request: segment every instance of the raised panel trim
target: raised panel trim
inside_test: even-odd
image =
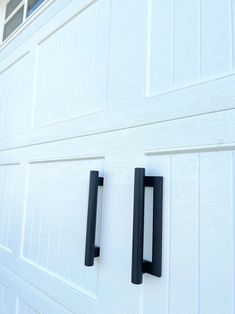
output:
[[[23,251],[24,249],[25,227],[26,219],[26,215],[28,203],[28,192],[30,173],[30,166],[32,165],[54,163],[81,161],[98,160],[103,161],[105,160],[105,156],[101,154],[97,155],[73,156],[60,156],[48,158],[32,159],[27,160],[27,171],[26,186],[25,190],[23,214],[22,223],[22,228],[21,241],[19,255],[19,262],[24,270],[27,274],[27,269],[30,269],[30,272],[34,272],[35,278],[42,275],[43,280],[46,280],[58,283],[59,281],[59,286],[65,286],[73,291],[73,293],[79,293],[88,298],[97,302],[98,298],[98,290],[94,293],[90,291],[79,283],[77,284],[65,278],[34,261],[25,256]],[[100,267],[97,271],[98,285],[99,283],[99,279]],[[15,267],[21,267],[16,264]],[[62,288],[58,288],[59,290]]]
[[[75,119],[84,118],[101,113],[106,112],[108,109],[109,102],[108,104],[108,85],[109,75],[110,33],[111,26],[110,25],[110,5],[108,1],[102,1],[106,8],[102,8],[100,12],[104,12],[105,16],[107,19],[107,27],[102,35],[105,38],[106,42],[103,49],[106,49],[106,63],[104,67],[104,70],[107,82],[103,88],[105,89],[104,93],[104,97],[103,101],[96,103],[97,108],[92,108],[84,112],[78,112],[74,114],[68,115],[68,117],[62,117],[49,120],[44,122],[43,119],[37,121],[37,108],[40,109],[40,103],[38,106],[36,99],[39,97],[36,97],[38,86],[39,79],[38,74],[41,49],[41,45],[70,23],[76,18],[94,5],[98,5],[102,0],[90,0],[85,3],[80,3],[78,9],[76,6],[76,13],[71,14],[71,16],[64,18],[62,23],[55,23],[49,33],[43,28],[40,34],[35,47],[36,51],[34,81],[35,81],[34,88],[33,96],[34,100],[31,121],[31,131],[32,131],[46,127],[50,127],[58,124],[75,120]],[[96,93],[97,87],[95,84],[93,92]],[[95,49],[94,56],[96,56],[97,49]],[[98,58],[94,63],[99,62]],[[96,63],[93,70],[95,71],[96,67]],[[96,40],[94,40],[94,41],[96,45]],[[95,99],[95,95],[93,98]]]
[[[143,151],[146,156],[163,155],[169,155],[169,154],[173,155],[177,154],[194,153],[206,152],[227,151],[231,151],[235,150],[235,145],[234,143],[228,144],[219,144],[213,145],[215,144],[210,145],[200,146],[193,146],[191,147],[189,146],[178,148],[161,149],[155,149]]]
[[[195,28],[195,42],[198,48],[193,50],[197,55],[197,63],[198,63],[194,79],[190,79],[191,82],[176,84],[174,75],[175,51],[176,38],[175,34],[176,22],[175,18],[177,2],[173,1],[165,2],[172,9],[168,8],[169,12],[167,17],[171,20],[171,30],[170,28],[171,35],[164,33],[163,37],[169,36],[169,46],[172,51],[169,55],[169,59],[168,70],[169,70],[168,87],[158,89],[155,87],[153,92],[151,89],[151,74],[152,54],[151,50],[152,46],[152,28],[153,20],[152,11],[155,0],[147,0],[146,29],[146,45],[145,52],[146,56],[145,65],[145,99],[152,98],[167,94],[171,92],[177,91],[195,86],[199,86],[206,83],[234,75],[234,48],[235,40],[233,35],[234,31],[234,13],[235,15],[234,5],[232,1],[227,0],[227,7],[226,5],[227,13],[227,35],[228,39],[227,52],[227,70],[216,73],[205,75],[202,74],[202,26],[201,15],[202,5],[199,0],[194,3],[197,8],[194,12],[197,16],[195,20],[197,24]],[[161,77],[162,73],[158,73],[159,77]],[[163,30],[158,30],[158,36],[161,31]],[[187,12],[183,13],[187,16]],[[224,16],[220,16],[225,20]],[[213,30],[216,34],[217,30]],[[160,62],[164,63],[162,59]],[[158,17],[155,17],[156,20]],[[192,37],[192,33],[190,37]]]

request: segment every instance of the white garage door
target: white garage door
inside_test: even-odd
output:
[[[8,40],[0,53],[0,132],[0,314],[55,314],[59,313],[92,314],[232,314],[234,310],[234,219],[235,133],[234,20],[235,4],[228,1],[197,1],[129,0],[65,1],[55,0],[12,39]],[[154,231],[153,209],[157,199],[161,207],[161,193],[157,188],[154,200],[151,187],[136,189],[142,185],[134,176],[135,168],[145,168],[145,176],[163,177],[162,230],[159,217]],[[97,210],[95,245],[100,247],[100,256],[94,258],[94,266],[84,266],[86,244],[92,234],[87,234],[88,208],[89,197],[91,210]],[[139,284],[134,284],[135,265],[143,260],[152,261],[155,253],[161,257],[161,235],[162,239],[161,277],[139,273]],[[91,169],[99,172],[99,176],[104,178],[103,186],[89,191]],[[145,198],[144,211],[140,199],[144,190]],[[159,237],[152,242],[153,230]],[[152,255],[152,247],[157,247],[157,251]],[[133,229],[136,236],[133,248]],[[143,229],[144,235],[143,248],[141,233]],[[141,219],[144,212],[144,229]],[[97,191],[97,208],[95,200]]]

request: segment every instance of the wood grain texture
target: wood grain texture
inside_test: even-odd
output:
[[[19,233],[18,219],[20,219],[20,213],[17,204],[20,204],[20,192],[21,194],[20,184],[22,183],[21,178],[20,164],[13,164],[0,164],[0,186],[1,208],[0,215],[1,219],[0,230],[0,249],[5,251],[8,254],[13,254],[17,248],[17,237]]]
[[[47,272],[58,277],[61,281],[65,280],[65,284],[71,283],[88,290],[90,294],[97,294],[98,277],[99,269],[97,264],[88,271],[84,266],[84,252],[86,224],[86,219],[87,197],[89,181],[89,173],[91,169],[102,170],[103,164],[103,159],[74,160],[48,161],[38,162],[29,164],[29,178],[26,199],[27,205],[24,226],[24,235],[22,251],[22,255],[29,263],[33,262],[35,266],[38,264]],[[101,207],[102,201],[100,197],[98,206]],[[97,245],[100,245],[98,237],[96,237]]]
[[[7,66],[0,71],[0,94],[1,98],[0,115],[0,137],[8,136],[8,135],[17,133],[29,128],[30,123],[29,121],[30,117],[30,113],[32,92],[32,69],[31,71],[32,60],[29,54],[26,53],[17,58],[14,62],[6,65]],[[21,79],[25,76],[25,80]]]
[[[178,154],[171,156],[171,171],[162,172],[166,182],[166,190],[168,186],[167,182],[171,182],[169,189],[171,193],[165,192],[168,198],[164,205],[170,204],[170,216],[167,221],[171,226],[163,225],[170,230],[167,236],[169,254],[165,266],[169,265],[168,274],[168,289],[161,284],[161,291],[168,300],[168,307],[163,308],[161,304],[164,300],[163,296],[156,302],[159,295],[158,288],[160,283],[152,278],[145,278],[146,283],[144,287],[146,291],[145,300],[146,304],[142,305],[142,313],[149,313],[164,313],[199,313],[232,313],[233,309],[233,270],[233,248],[234,244],[233,233],[233,227],[234,171],[233,167],[234,161],[234,152],[218,152]],[[161,167],[161,160],[169,161],[169,155],[159,157],[155,156],[148,157],[148,164],[152,170],[152,165]],[[151,249],[151,241],[146,243]]]
[[[234,208],[235,97],[234,54],[234,1],[176,0],[128,0],[97,0],[65,1],[57,0],[7,47],[0,52],[0,90],[4,98],[0,103],[2,136],[0,142],[0,293],[1,314],[17,313],[68,314],[232,314],[234,310]],[[131,285],[134,167],[146,167],[146,175],[161,175],[164,179],[163,212],[163,271],[161,279],[145,274],[142,286]],[[92,268],[84,267],[84,255],[89,176],[90,170],[100,170],[105,184],[99,193],[97,230],[96,239],[102,251]],[[152,231],[152,190],[146,188],[144,257],[151,261]]]
[[[124,4],[122,0],[111,2],[107,0],[92,1],[84,0],[78,2],[73,0],[69,4],[65,1],[63,10],[61,0],[46,10],[35,25],[35,33],[26,41],[20,37],[0,53],[0,72],[6,70],[5,75],[10,75],[11,63],[16,66],[28,58],[27,71],[18,69],[16,73],[24,73],[24,95],[12,94],[7,106],[0,107],[3,113],[1,127],[6,128],[0,143],[0,149],[12,148],[79,136],[89,135],[165,121],[234,108],[234,71],[232,67],[234,51],[234,4],[228,0],[224,1],[209,2],[196,0],[184,1],[171,0],[167,1],[130,1]],[[42,27],[41,22],[42,16],[48,22]],[[21,60],[15,62],[28,51],[28,55]],[[55,16],[48,20],[54,11]],[[6,86],[3,90],[10,92]]]
[[[231,4],[230,0],[222,1],[201,1],[201,46],[201,74],[202,78],[209,77],[218,76],[225,73],[229,73],[231,66],[231,34],[231,20],[230,16]]]
[[[107,105],[107,72],[108,60],[107,56],[108,32],[107,23],[109,21],[104,1],[97,1],[71,19],[63,25],[49,34],[38,44],[36,60],[37,66],[37,70],[34,77],[36,81],[35,86],[35,98],[33,124],[36,127],[53,123],[100,111],[105,109]],[[66,80],[63,78],[66,72]]]
[[[155,1],[149,0],[149,10],[148,19],[150,19],[148,31],[150,39],[147,46],[147,64],[149,69],[147,72],[147,79],[149,90],[147,90],[147,95],[152,96],[166,92],[183,86],[187,86],[231,73],[232,55],[232,47],[234,40],[232,20],[234,14],[230,0],[222,1],[201,1],[196,0],[186,1],[164,1],[159,0]]]

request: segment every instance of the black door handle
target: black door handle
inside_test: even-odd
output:
[[[143,273],[148,273],[154,276],[161,277],[162,251],[162,209],[163,187],[163,177],[155,176],[145,176],[145,168],[135,168],[134,195],[134,202],[133,225],[133,232],[132,255],[132,275],[131,282],[134,284],[141,284],[143,279]],[[152,262],[146,261],[143,258],[144,230],[144,214],[145,192],[145,187],[153,187],[153,223],[152,246]]]
[[[86,237],[85,258],[85,266],[93,266],[94,264],[94,258],[99,256],[100,254],[100,247],[96,246],[95,245],[96,222],[97,212],[98,187],[103,185],[103,177],[99,177],[99,172],[97,171],[90,171],[90,179],[89,194],[88,207],[87,224]]]

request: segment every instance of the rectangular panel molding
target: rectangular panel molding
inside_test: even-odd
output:
[[[101,0],[90,4],[89,6],[71,18],[71,19],[40,41],[37,48],[36,69],[35,78],[36,82],[33,124],[36,127],[52,124],[56,122],[70,119],[101,111],[105,109],[107,105],[108,56],[109,38],[109,17],[108,2]]]
[[[232,47],[234,43],[233,26],[234,12],[233,12],[230,0],[203,1],[193,0],[148,0],[147,27],[147,45],[146,96],[154,96],[172,90],[188,86],[197,84],[227,75],[233,72],[233,56]]]
[[[29,263],[47,274],[56,278],[64,284],[69,285],[79,290],[81,288],[86,289],[95,296],[98,282],[98,266],[96,261],[92,271],[85,270],[84,261],[85,248],[86,220],[90,169],[94,168],[102,171],[103,165],[103,158],[92,159],[67,159],[32,162],[28,165],[28,185],[26,199],[26,204],[24,226],[24,236],[22,246],[21,258],[27,263]],[[100,212],[102,193],[100,193],[97,202],[97,212]],[[97,234],[97,240],[99,243],[99,234]],[[99,224],[97,227],[99,231]]]
[[[10,163],[6,164],[0,164],[0,250],[3,250],[5,253],[10,254],[14,253],[16,251],[18,244],[19,226],[21,206],[21,199],[22,194],[21,185],[22,184],[20,172],[20,164],[14,163]]]
[[[0,138],[6,136],[15,134],[23,131],[30,126],[31,107],[32,99],[32,81],[31,76],[33,72],[32,69],[31,59],[29,53],[25,52],[24,54],[16,57],[13,61],[0,71],[0,98],[1,96],[0,105]]]
[[[198,151],[189,153],[179,152],[146,157],[146,166],[150,169],[156,169],[155,175],[164,175],[164,186],[163,253],[163,275],[160,286],[157,280],[145,283],[143,311],[150,314],[153,304],[157,304],[158,312],[165,313],[169,312],[176,313],[188,313],[196,314],[200,308],[200,313],[232,313],[234,296],[233,277],[234,261],[233,257],[234,245],[234,201],[235,189],[234,184],[235,172],[234,174],[235,156],[234,151],[217,151],[202,152]],[[145,258],[151,257],[151,246],[149,242],[151,238],[151,231],[147,231],[145,235]],[[151,212],[146,215],[146,226],[150,224]]]

